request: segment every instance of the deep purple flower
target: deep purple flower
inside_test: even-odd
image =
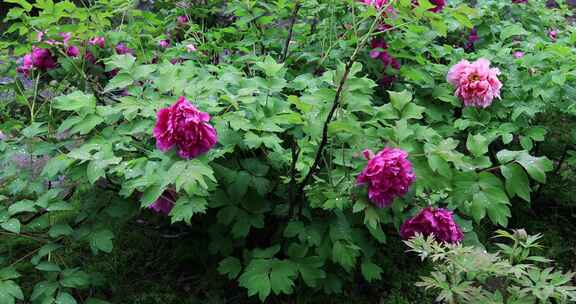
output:
[[[168,40],[160,40],[158,43],[158,45],[162,48],[167,48],[170,44]]]
[[[452,211],[446,209],[428,207],[412,218],[403,223],[400,228],[400,234],[403,239],[407,240],[419,233],[428,236],[433,234],[437,241],[449,243],[457,243],[461,241],[464,236],[462,231],[458,225],[454,222]]]
[[[395,197],[400,197],[406,194],[410,186],[415,181],[415,175],[412,170],[412,166],[410,162],[407,158],[408,154],[403,150],[396,148],[386,148],[374,155],[372,151],[366,149],[363,153],[366,159],[368,159],[368,163],[361,173],[357,178],[357,184],[366,184],[368,187],[368,194],[371,201],[381,208],[389,206],[393,201]]]
[[[84,56],[84,59],[88,62],[94,64],[96,63],[96,58],[91,52],[87,51]]]
[[[178,25],[183,26],[187,24],[188,24],[189,20],[187,16],[186,15],[182,15],[177,17],[177,21]]]
[[[472,50],[474,46],[474,43],[478,41],[479,39],[478,33],[476,28],[472,28],[468,37],[467,41],[465,45],[465,49],[468,50]]]
[[[217,136],[216,131],[208,122],[210,119],[210,114],[200,111],[195,107],[184,97],[180,97],[177,102],[167,108],[160,109],[157,115],[157,121],[154,129],[153,134],[157,141],[157,147],[162,151],[169,151],[173,146],[177,147],[179,156],[186,159],[191,159],[210,150],[217,143]]]
[[[116,53],[120,55],[127,54],[134,54],[134,50],[129,48],[124,44],[122,43],[120,43],[116,45],[115,49]]]
[[[71,46],[66,49],[66,54],[71,57],[78,57],[80,53],[80,51],[78,47],[74,46]]]
[[[89,44],[92,45],[96,45],[100,47],[100,48],[104,48],[105,46],[105,38],[103,37],[98,36],[94,37],[89,40]]]
[[[397,59],[393,58],[386,49],[389,48],[383,38],[376,38],[371,41],[371,45],[372,49],[370,52],[370,58],[377,58],[381,60],[385,68],[391,66],[395,69],[400,69],[400,64]]]
[[[177,197],[177,193],[173,190],[169,189],[169,190],[164,191],[162,195],[152,204],[147,208],[154,210],[155,212],[167,215],[170,213],[173,207]]]

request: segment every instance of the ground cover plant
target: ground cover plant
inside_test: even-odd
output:
[[[340,302],[427,303],[435,300],[450,303],[570,303],[576,299],[570,268],[574,269],[573,207],[574,169],[576,162],[574,43],[571,3],[558,1],[330,0],[260,1],[249,0],[163,1],[41,1],[7,0],[2,28],[0,79],[0,303],[275,303]],[[533,254],[540,247],[549,248],[548,257],[560,259],[560,271],[546,258]],[[493,243],[494,232],[514,244]],[[547,245],[546,234],[558,239]],[[543,233],[544,246],[537,243]]]

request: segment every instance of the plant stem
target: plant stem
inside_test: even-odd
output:
[[[289,47],[289,45],[293,35],[293,28],[298,14],[299,8],[300,10],[301,5],[299,1],[296,1],[292,14],[290,24],[288,35],[285,42],[282,56],[280,62],[280,63],[284,63],[287,58]]]

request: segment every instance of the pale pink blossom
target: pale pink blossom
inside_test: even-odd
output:
[[[447,76],[447,81],[451,84],[456,87],[455,95],[464,102],[464,106],[470,106],[484,108],[488,107],[492,102],[494,98],[500,98],[500,90],[502,85],[497,77],[500,73],[499,69],[495,68],[490,68],[490,61],[481,57],[476,61],[471,63],[464,59],[450,69]]]
[[[186,48],[188,52],[195,52],[197,50],[194,44],[189,44],[185,46],[187,47]]]

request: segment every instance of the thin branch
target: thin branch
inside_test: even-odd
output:
[[[288,53],[290,41],[291,41],[293,33],[293,29],[295,22],[296,21],[298,12],[301,6],[300,2],[298,0],[295,4],[294,9],[292,13],[289,30],[289,32],[285,42],[282,56],[280,62],[281,63],[285,62]]]
[[[344,72],[340,81],[330,110],[323,125],[322,136],[319,146],[316,152],[315,159],[307,174],[300,184],[296,198],[300,205],[300,214],[302,211],[304,189],[309,182],[311,178],[316,172],[321,161],[323,152],[328,142],[328,127],[336,111],[340,104],[340,99],[346,82],[352,67],[355,62],[360,50],[363,49],[375,27],[382,15],[380,11],[378,15],[372,24],[368,32],[359,43],[345,66]],[[382,11],[386,8],[385,6]]]

